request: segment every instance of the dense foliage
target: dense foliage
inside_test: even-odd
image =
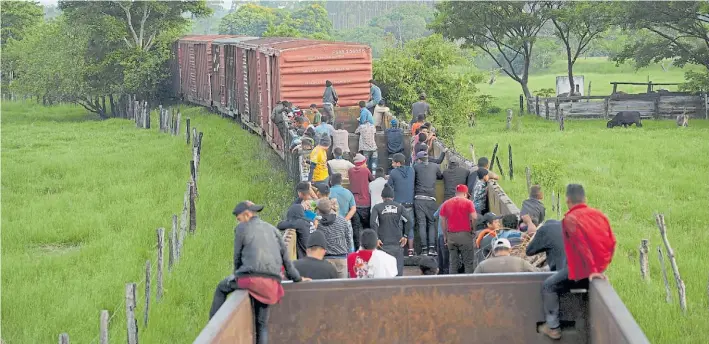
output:
[[[431,35],[431,36],[408,42],[402,48],[389,48],[384,51],[383,56],[374,63],[374,78],[382,89],[388,105],[400,119],[411,120],[411,104],[417,101],[420,93],[424,92],[431,107],[432,116],[427,119],[435,125],[444,139],[452,140],[458,129],[466,125],[470,114],[478,110],[479,106],[476,97],[477,91],[476,84],[482,81],[482,76],[471,72],[459,73],[451,71],[450,67],[458,64],[464,60],[464,53],[455,44],[445,41],[441,35]]]
[[[327,40],[331,38],[333,29],[326,10],[318,3],[301,4],[291,11],[284,9],[261,6],[253,3],[249,3],[241,6],[235,11],[221,19],[219,33],[224,34],[230,34],[254,36],[281,37],[304,37]]]

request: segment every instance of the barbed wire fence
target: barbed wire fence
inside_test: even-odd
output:
[[[138,316],[141,312],[137,303],[136,291],[143,287],[145,288],[142,324],[144,329],[148,325],[150,308],[153,291],[151,283],[153,271],[155,271],[155,302],[160,302],[163,297],[163,288],[165,257],[165,228],[161,227],[156,229],[156,259],[152,262],[149,258],[145,264],[145,275],[139,282],[126,283],[125,288],[125,297],[110,310],[104,309],[100,311],[100,324],[99,333],[89,342],[93,344],[97,343],[104,344],[109,344],[109,330],[111,323],[117,315],[121,314],[120,309],[125,308],[125,313],[128,344],[137,344],[139,335]],[[190,127],[191,121],[189,117],[185,120],[185,142],[191,149],[192,155],[189,164],[190,176],[186,184],[180,216],[173,214],[171,218],[172,229],[167,235],[167,267],[168,273],[172,272],[174,266],[179,262],[183,252],[184,241],[188,233],[195,233],[197,226],[196,205],[198,176],[201,154],[203,132],[198,132],[197,127]],[[181,112],[168,109],[160,105],[158,110],[159,127],[157,131],[175,136],[181,135],[180,127],[181,123]],[[135,112],[142,115],[136,118],[137,128],[150,129],[150,116],[146,104],[140,105],[136,100]],[[69,333],[61,333],[59,337],[59,344],[69,344]]]

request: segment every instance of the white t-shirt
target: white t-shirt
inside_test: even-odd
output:
[[[369,267],[368,275],[372,278],[388,278],[397,276],[398,271],[396,258],[392,256],[381,250],[376,249],[373,253],[368,263]]]
[[[332,159],[327,162],[331,169],[333,174],[336,173],[341,173],[343,180],[348,180],[348,170],[355,166],[350,161],[343,159]]]
[[[370,210],[376,205],[383,202],[381,195],[383,189],[387,183],[387,179],[380,177],[369,183],[369,188],[371,199],[371,205]]]
[[[347,153],[350,152],[349,145],[349,134],[346,130],[340,129],[338,130],[334,130],[332,134],[333,138],[333,150],[338,147],[342,149],[343,153]]]

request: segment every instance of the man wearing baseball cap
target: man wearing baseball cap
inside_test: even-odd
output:
[[[467,199],[468,190],[466,185],[461,184],[456,187],[456,192],[455,197],[443,203],[440,210],[440,219],[444,242],[448,246],[450,263],[448,271],[452,274],[456,273],[461,260],[464,267],[465,273],[471,273],[475,270],[474,249],[473,224],[477,218],[477,214],[473,202]]]
[[[477,263],[481,262],[491,255],[493,243],[498,236],[498,232],[502,227],[501,222],[502,216],[499,216],[491,212],[489,212],[481,217],[480,223],[483,228],[477,235],[475,241]]]
[[[328,247],[326,238],[322,231],[316,231],[309,235],[307,246],[307,256],[297,260],[294,264],[301,276],[311,278],[315,280],[324,279],[338,279],[338,274],[336,268],[330,263],[324,260]]]
[[[394,201],[403,206],[404,217],[412,219],[405,224],[408,244],[408,256],[414,256],[414,196],[415,174],[413,168],[405,163],[406,157],[401,153],[393,154],[392,161],[392,165],[394,168],[390,173],[387,184],[392,187],[394,194]]]
[[[234,273],[220,282],[216,288],[210,312],[210,319],[214,316],[225,301],[228,294],[238,289],[247,290],[253,302],[256,338],[256,343],[267,343],[269,306],[277,303],[285,293],[281,285],[281,267],[284,267],[287,277],[295,282],[299,282],[310,279],[301,277],[288,256],[285,244],[277,228],[260,219],[257,213],[263,210],[263,205],[257,205],[250,201],[243,201],[236,205],[232,213],[239,223],[235,229],[234,252]]]
[[[349,182],[349,188],[355,198],[356,212],[352,218],[352,222],[354,246],[356,249],[359,245],[359,239],[361,231],[369,226],[371,207],[371,197],[369,187],[369,183],[375,179],[366,164],[367,159],[363,155],[358,153],[354,159],[355,167],[348,170]]]
[[[493,242],[493,252],[494,256],[484,261],[477,266],[474,273],[508,273],[531,272],[536,272],[540,271],[522,258],[510,255],[512,246],[507,239],[499,238]]]

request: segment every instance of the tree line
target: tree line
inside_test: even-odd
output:
[[[36,2],[4,1],[2,8],[2,63],[3,83],[15,92],[37,96],[44,102],[67,101],[77,103],[104,118],[114,116],[126,94],[134,94],[144,99],[161,98],[169,95],[172,80],[169,65],[172,58],[172,43],[190,30],[256,36],[278,36],[351,41],[369,44],[373,49],[375,77],[380,77],[391,94],[387,97],[393,107],[404,109],[406,103],[416,99],[417,88],[427,91],[432,102],[465,98],[464,108],[476,107],[471,100],[458,95],[450,97],[427,89],[447,89],[455,92],[481,76],[464,75],[461,79],[446,66],[478,64],[504,73],[520,84],[523,93],[530,99],[532,94],[528,86],[530,70],[551,65],[559,52],[565,57],[570,81],[577,58],[591,54],[609,54],[616,63],[633,62],[637,68],[668,60],[680,67],[688,64],[704,66],[697,71],[687,71],[684,89],[697,92],[709,90],[709,2],[587,2],[553,1],[479,2],[442,1],[432,5],[426,1],[376,4],[360,26],[335,31],[331,18],[336,16],[329,11],[360,13],[368,9],[360,3],[324,1],[234,3],[228,12],[223,6],[223,1],[196,1],[168,2],[151,1],[58,2],[59,13],[46,20],[42,6]],[[432,77],[424,74],[444,67],[449,69]],[[443,58],[441,51],[454,55],[453,59]],[[209,17],[212,13],[221,17],[217,22]]]

